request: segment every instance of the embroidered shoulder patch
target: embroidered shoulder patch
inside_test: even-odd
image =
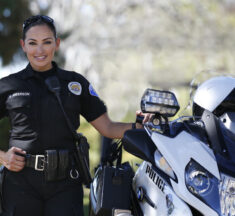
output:
[[[68,87],[69,91],[76,95],[81,95],[82,91],[82,87],[80,83],[78,82],[70,82],[68,85]]]
[[[94,96],[98,97],[98,95],[90,83],[89,87],[89,91],[92,96]]]

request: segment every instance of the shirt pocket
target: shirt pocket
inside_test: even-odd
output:
[[[31,115],[31,108],[30,110],[31,104],[31,98],[28,94],[27,96],[9,96],[7,100],[6,101],[6,108],[8,112],[9,116],[11,120],[12,126],[15,126],[27,124],[29,123],[29,119]]]

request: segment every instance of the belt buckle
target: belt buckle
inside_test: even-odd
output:
[[[44,162],[45,156],[43,155],[36,155],[35,164],[35,170],[39,171],[43,171],[44,169]],[[40,158],[42,162],[40,167],[38,167],[38,164]]]

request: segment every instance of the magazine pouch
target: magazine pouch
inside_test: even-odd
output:
[[[45,180],[48,181],[53,181],[57,180],[57,171],[58,161],[57,150],[46,150],[46,152],[45,150],[46,156],[47,160],[46,158],[45,169],[44,173],[45,175]]]

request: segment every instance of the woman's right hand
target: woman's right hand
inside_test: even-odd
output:
[[[19,148],[15,147],[11,147],[8,151],[1,154],[1,161],[2,163],[8,170],[18,172],[22,170],[24,168],[25,164],[25,157],[20,155],[26,155],[26,152]]]

